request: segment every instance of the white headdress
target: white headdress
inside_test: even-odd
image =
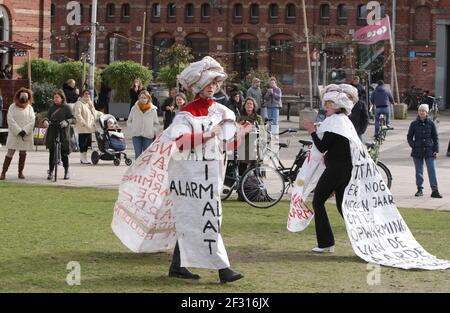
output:
[[[181,85],[187,90],[191,90],[193,93],[197,94],[213,81],[215,81],[220,84],[228,77],[223,68],[216,60],[209,56],[206,56],[200,61],[192,63],[185,68],[178,76],[178,80]]]
[[[428,114],[429,110],[429,105],[427,104],[420,104],[419,108],[418,106],[418,111],[421,110],[423,110],[427,112]]]
[[[358,90],[354,86],[347,84],[342,84],[338,85],[334,84],[329,84],[331,85],[326,86],[322,92],[322,97],[324,102],[326,101],[330,101],[333,103],[333,107],[336,109],[344,108],[349,116],[353,107],[355,103],[359,101],[358,94]]]

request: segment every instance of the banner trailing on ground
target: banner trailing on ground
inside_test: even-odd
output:
[[[382,265],[407,269],[421,269],[434,270],[450,268],[450,261],[441,260],[430,254],[417,242],[396,207],[393,196],[377,169],[376,165],[363,145],[359,140],[348,118],[336,114],[327,118],[322,124],[318,133],[322,134],[327,131],[337,133],[349,139],[351,149],[353,169],[351,179],[345,191],[342,207],[347,232],[354,251],[360,257],[365,261]],[[299,173],[292,196],[287,228],[293,232],[304,230],[313,217],[313,212],[306,204],[307,196],[315,186],[323,171],[321,154],[317,149],[313,148],[309,157]]]

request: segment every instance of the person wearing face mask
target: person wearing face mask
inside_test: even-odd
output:
[[[53,180],[55,143],[59,131],[61,146],[61,158],[64,169],[64,179],[69,180],[69,161],[68,156],[70,153],[70,143],[71,129],[70,125],[75,124],[75,119],[70,108],[66,102],[65,94],[63,90],[58,90],[53,93],[53,104],[49,109],[47,116],[44,120],[43,127],[47,128],[46,139],[46,146],[49,150],[49,161],[48,180]]]
[[[7,144],[6,142],[7,153],[4,160],[2,171],[0,176],[0,180],[4,180],[9,167],[16,150],[20,150],[19,151],[18,179],[25,179],[23,172],[25,166],[26,156],[26,151],[33,149],[33,132],[35,121],[35,114],[32,105],[33,99],[31,90],[25,88],[21,88],[15,93],[14,103],[10,106],[7,115],[8,131]]]
[[[127,120],[127,127],[131,130],[131,134],[135,153],[135,158],[137,159],[143,151],[147,149],[153,141],[156,135],[159,124],[157,113],[157,108],[152,103],[151,95],[145,90],[140,93],[138,100],[131,110]]]
[[[88,164],[92,163],[87,159],[87,151],[89,147],[92,143],[92,135],[95,131],[95,123],[102,113],[96,110],[93,103],[91,99],[91,95],[89,90],[84,90],[80,99],[76,103],[73,110],[76,121],[75,127],[79,135],[80,159],[81,164]]]

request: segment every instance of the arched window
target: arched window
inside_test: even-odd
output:
[[[3,5],[0,5],[0,40],[8,41],[10,38],[11,30],[9,26],[10,21],[10,17],[7,10],[6,9]],[[7,50],[5,53],[1,53],[0,56],[0,67],[3,68],[5,67],[3,66],[9,63],[10,54]],[[6,119],[5,117],[4,120]]]
[[[250,5],[250,18],[253,19],[259,19],[259,5],[256,3],[254,3]]]
[[[341,25],[347,23],[348,15],[348,9],[346,5],[347,4],[339,4],[337,8],[337,23]]]
[[[152,18],[160,18],[161,14],[161,8],[159,3],[154,3],[152,6]]]
[[[198,33],[193,33],[195,34],[191,34],[186,37],[186,46],[190,47],[192,50],[192,54],[194,57],[194,61],[196,61],[200,60],[209,53],[209,39],[206,34]]]
[[[330,16],[330,5],[328,4],[321,4],[320,7],[320,24],[324,25],[328,25],[329,24]]]
[[[210,5],[207,3],[203,3],[201,6],[201,18],[204,19],[209,19],[210,17]]]
[[[272,36],[269,42],[269,68],[270,74],[276,76],[283,83],[288,84],[292,84],[294,80],[294,50],[292,38],[290,36],[282,34]]]
[[[414,34],[413,38],[416,40],[430,40],[431,38],[431,14],[430,9],[426,6],[420,6],[416,8],[415,7],[414,21],[415,19],[414,28]]]
[[[115,5],[112,3],[108,3],[106,9],[106,14],[107,18],[113,18],[115,15]]]
[[[383,4],[381,4],[380,7],[380,14],[381,18],[384,18],[386,15],[385,9],[385,5]]]
[[[130,4],[126,3],[122,5],[122,18],[129,18],[130,16]]]
[[[123,60],[127,60],[128,59],[128,55],[129,43],[124,34],[121,34],[121,36],[115,36],[113,33],[108,39],[108,63],[111,63],[117,61]]]
[[[362,4],[363,5],[359,5],[357,9],[357,21],[360,25],[362,24],[366,24],[367,14],[367,9],[366,5]]]
[[[153,65],[152,69],[156,74],[158,72],[161,66],[161,56],[164,51],[169,48],[173,45],[175,41],[171,34],[167,33],[158,33],[153,36],[153,48],[152,46]]]
[[[185,8],[185,17],[188,18],[193,18],[194,16],[194,4],[190,3],[188,3]]]
[[[293,19],[297,16],[296,15],[295,5],[291,3],[289,3],[288,5],[287,3],[286,10],[286,17],[289,19]]]
[[[236,19],[241,19],[243,15],[243,8],[242,4],[235,4],[234,6],[233,13],[233,17]]]
[[[278,5],[274,3],[272,3],[271,5],[270,3],[269,10],[269,19],[274,19],[278,18]]]
[[[87,52],[88,52],[89,47],[90,43],[90,33],[88,32],[80,32],[76,38],[76,53],[75,57],[76,59],[80,59],[82,55],[82,53]]]
[[[50,12],[51,18],[54,18],[55,16],[56,7],[54,3],[51,4],[51,8]]]
[[[239,79],[244,79],[250,71],[251,69],[256,70],[258,65],[258,56],[256,51],[258,50],[258,41],[257,37],[251,34],[241,34],[236,36],[234,40],[234,70],[239,74]]]
[[[176,7],[175,3],[169,3],[167,7],[167,14],[168,18],[176,18]]]

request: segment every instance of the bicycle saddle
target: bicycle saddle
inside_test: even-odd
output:
[[[278,143],[278,146],[281,148],[286,148],[289,146],[285,143]]]
[[[306,140],[299,140],[299,143],[305,146],[309,146],[313,144],[312,141]]]

